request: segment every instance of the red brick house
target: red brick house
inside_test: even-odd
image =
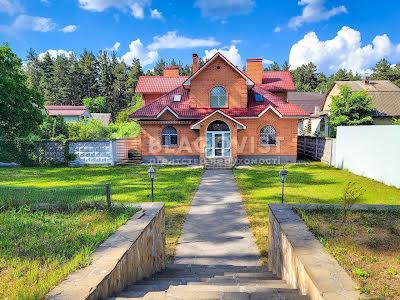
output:
[[[289,71],[275,71],[263,72],[262,59],[248,59],[245,74],[218,52],[201,67],[199,67],[198,56],[193,54],[192,76],[179,76],[179,67],[169,67],[164,69],[164,76],[141,76],[138,82],[136,92],[143,95],[144,107],[132,114],[131,118],[138,120],[142,127],[141,142],[143,162],[161,162],[190,163],[212,163],[216,160],[228,162],[232,164],[273,163],[295,162],[297,157],[297,134],[298,120],[308,116],[307,112],[287,101],[287,93],[296,89]]]

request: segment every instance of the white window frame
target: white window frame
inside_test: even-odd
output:
[[[219,85],[215,86],[210,90],[210,107],[213,108],[224,108],[228,107],[228,97],[226,89],[222,86]],[[222,89],[225,93],[225,95],[224,96],[218,95],[213,95],[213,90],[218,88]],[[213,106],[212,103],[212,97],[217,97],[218,106]],[[223,96],[225,101],[224,105],[219,105],[221,104],[220,102],[222,98]]]
[[[161,142],[162,146],[169,147],[173,147],[178,145],[178,133],[175,127],[171,126],[166,126],[168,127],[164,127],[162,131],[162,138]],[[163,132],[169,128],[171,128],[175,130],[175,133],[165,133]],[[171,142],[171,138],[172,136],[176,136],[176,144],[172,144]],[[164,139],[165,140],[165,144],[164,141]],[[164,138],[165,136],[165,139]]]
[[[260,137],[259,135],[260,141],[260,145],[263,146],[276,146],[276,128],[271,125],[266,125],[260,129]],[[272,136],[275,143],[269,143],[270,137]],[[272,132],[262,132],[267,129],[272,130],[274,131]],[[267,143],[264,142],[267,141]]]

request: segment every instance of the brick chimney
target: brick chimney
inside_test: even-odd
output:
[[[199,68],[199,61],[198,54],[194,53],[192,56],[192,74],[196,72]]]
[[[180,76],[179,71],[179,66],[171,66],[167,67],[164,67],[163,76],[166,77],[178,77]]]
[[[260,84],[262,83],[263,65],[263,60],[260,58],[249,58],[251,59],[247,59],[246,68],[246,74],[250,79],[254,81],[255,84]]]

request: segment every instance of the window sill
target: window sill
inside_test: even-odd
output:
[[[277,147],[277,144],[266,145],[264,144],[260,144],[261,147]]]
[[[176,145],[162,145],[162,147],[173,148],[174,147],[178,147],[177,143]]]

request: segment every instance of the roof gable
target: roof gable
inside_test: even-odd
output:
[[[200,68],[188,78],[183,82],[183,85],[187,87],[190,86],[192,80],[194,79],[204,70],[212,63],[218,58],[220,58],[224,61],[237,72],[242,77],[246,80],[246,84],[250,89],[255,84],[249,77],[234,65],[224,56],[219,52],[218,52],[212,57]]]
[[[225,113],[218,109],[208,115],[196,123],[191,126],[191,129],[200,129],[200,126],[202,122],[215,114],[219,114],[232,121],[238,125],[238,129],[246,129],[246,126],[237,120]]]

